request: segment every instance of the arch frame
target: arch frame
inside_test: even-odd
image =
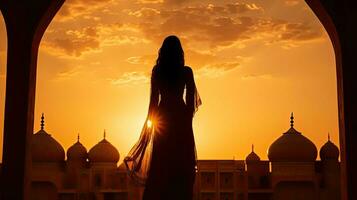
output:
[[[342,200],[352,200],[357,199],[357,191],[354,189],[357,188],[357,173],[355,169],[357,169],[357,140],[357,119],[354,115],[357,111],[357,82],[356,78],[357,74],[357,61],[354,54],[357,52],[357,27],[353,25],[357,17],[357,13],[352,9],[357,7],[357,2],[346,0],[304,0],[306,2],[321,22],[328,34],[334,48],[336,67],[338,106],[339,130],[341,161],[341,190]]]
[[[0,9],[3,14],[6,24],[8,40],[6,93],[5,112],[3,158],[0,199],[6,199],[25,200],[29,199],[31,158],[29,154],[30,150],[30,142],[33,131],[36,79],[37,58],[39,43],[48,25],[63,4],[65,0],[0,0]],[[356,7],[356,2],[347,0],[305,0],[321,22],[328,33],[334,47],[336,62],[340,137],[341,157],[341,174],[342,200],[353,200],[357,198],[357,178],[357,154],[353,154],[357,151],[357,119],[354,115],[357,111],[357,69],[357,60],[354,55],[357,50],[357,28],[353,26],[357,17],[357,13],[352,9]]]

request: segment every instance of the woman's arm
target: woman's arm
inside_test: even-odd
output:
[[[159,101],[159,90],[157,81],[154,68],[152,72],[151,81],[151,92],[150,96],[149,111],[149,119],[156,116],[154,116],[157,110]]]
[[[190,67],[185,67],[186,73],[185,72],[186,80],[186,104],[188,108],[190,114],[192,117],[194,113],[196,108],[195,107],[195,97],[196,87],[192,70]]]

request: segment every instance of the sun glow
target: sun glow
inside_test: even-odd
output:
[[[151,128],[153,124],[151,120],[147,120],[147,125],[150,129]]]

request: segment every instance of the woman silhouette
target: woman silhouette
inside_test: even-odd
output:
[[[193,186],[195,177],[196,161],[196,155],[194,138],[192,126],[192,120],[193,116],[201,102],[195,84],[192,69],[184,65],[184,53],[179,39],[175,36],[168,36],[164,41],[160,49],[156,64],[153,68],[151,78],[151,92],[148,117],[143,129],[139,140],[124,160],[129,171],[129,175],[138,182],[145,185],[143,200],[191,200],[193,196]],[[182,98],[185,90],[185,100]]]

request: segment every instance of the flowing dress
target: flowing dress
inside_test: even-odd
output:
[[[153,128],[145,124],[140,139],[124,161],[129,169],[129,173],[138,183],[145,184],[145,188],[143,196],[143,200],[162,200],[166,199],[179,200],[191,200],[193,196],[193,186],[195,178],[196,168],[196,154],[192,123],[193,116],[201,102],[197,92],[191,68],[187,67],[183,67],[174,73],[176,75],[168,78],[160,78],[160,74],[154,67],[151,80],[151,94],[148,119],[153,120]],[[183,97],[185,92],[185,101]]]

